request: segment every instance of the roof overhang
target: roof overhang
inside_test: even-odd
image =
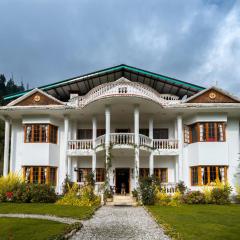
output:
[[[80,95],[84,95],[90,91],[93,88],[101,84],[118,80],[119,78],[124,77],[131,81],[136,82],[140,82],[148,85],[160,93],[165,94],[163,93],[176,95],[181,98],[186,95],[190,97],[200,91],[204,90],[204,88],[200,86],[182,81],[177,79],[155,73],[137,68],[129,66],[123,64],[117,66],[101,70],[80,76],[68,79],[51,84],[45,85],[37,88],[42,90],[56,98],[62,101],[67,101],[69,98],[71,93],[77,92]],[[20,97],[33,89],[17,93],[10,95],[4,97],[4,100],[8,102]]]

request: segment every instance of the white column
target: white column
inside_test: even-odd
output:
[[[109,159],[110,151],[109,153],[110,141],[110,117],[111,119],[110,112],[110,106],[106,106],[105,111],[105,127],[106,131],[105,136],[105,145],[106,157],[105,162],[106,160],[106,180],[108,184],[108,189],[110,186],[110,174]]]
[[[106,106],[105,111],[105,130],[106,128],[105,132],[106,130],[105,137],[105,143],[106,147],[109,147],[110,143],[110,106]]]
[[[151,177],[154,173],[154,158],[152,150],[151,151],[149,158],[149,174]],[[153,119],[152,116],[149,120],[149,137],[152,141],[152,145],[153,143]]]
[[[183,180],[183,133],[182,128],[183,130],[182,121],[182,117],[183,116],[179,115],[177,117],[177,129],[178,145],[179,149],[178,162],[178,174],[179,180]]]
[[[139,178],[139,106],[137,105],[135,105],[134,110],[134,126],[135,146],[136,144],[135,151],[135,170],[134,174],[135,180],[135,188],[137,188],[139,184],[138,182]]]
[[[72,160],[70,156],[68,156],[67,159],[67,174],[70,180],[72,180]]]
[[[73,159],[72,164],[73,165],[72,168],[72,175],[73,177],[72,178],[73,182],[77,182],[77,171],[75,171],[78,167],[77,163],[77,159]]]
[[[10,120],[6,118],[5,121],[5,132],[4,149],[4,161],[3,176],[6,176],[8,174],[9,160],[9,148],[10,132]]]
[[[92,134],[93,148],[92,163],[92,171],[94,175],[94,179],[96,182],[96,148],[95,150],[96,146],[97,130],[97,120],[95,116],[92,119]]]
[[[64,116],[64,139],[65,155],[65,175],[69,175],[69,167],[70,167],[68,163],[71,161],[68,158],[67,152],[68,148],[69,132],[69,118],[68,116]]]

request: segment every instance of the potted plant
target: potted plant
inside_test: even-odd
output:
[[[107,203],[108,202],[112,202],[113,200],[113,196],[112,192],[108,189],[106,189],[104,193],[104,197]]]

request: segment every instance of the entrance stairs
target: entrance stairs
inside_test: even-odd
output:
[[[107,202],[106,205],[111,206],[137,206],[137,202],[136,201],[132,196],[128,195],[124,196],[126,195],[114,195],[113,197],[113,201],[111,202]]]

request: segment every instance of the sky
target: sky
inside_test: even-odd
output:
[[[51,83],[123,63],[132,66],[155,72],[206,87],[216,85],[233,93],[240,96],[240,0],[124,0],[118,1],[112,0],[0,0],[0,72],[8,78],[12,76],[17,82],[27,84],[32,88]]]

